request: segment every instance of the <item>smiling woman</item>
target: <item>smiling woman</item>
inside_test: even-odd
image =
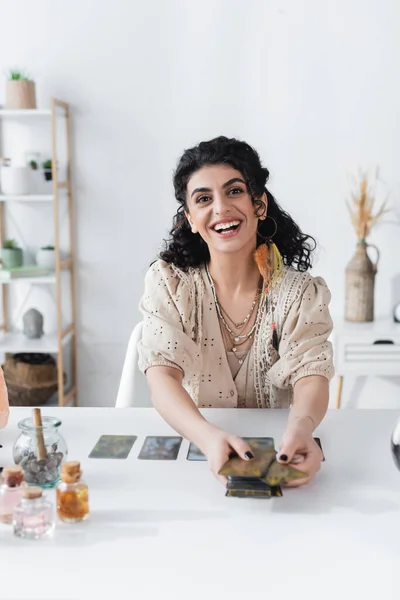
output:
[[[244,458],[252,458],[251,449],[242,439],[209,424],[200,413],[199,407],[222,407],[255,408],[290,407],[288,423],[280,448],[279,461],[299,464],[308,477],[295,483],[304,483],[319,470],[322,454],[313,439],[313,431],[325,415],[328,404],[328,381],[333,375],[332,349],[328,338],[333,327],[329,311],[330,293],[323,278],[309,275],[314,239],[303,233],[287,212],[282,210],[266,187],[269,171],[261,165],[258,153],[245,142],[220,137],[185,151],[174,174],[174,185],[178,208],[166,248],[147,273],[141,305],[143,316],[143,336],[139,348],[139,366],[147,376],[154,406],[176,430],[200,447],[205,454],[215,476],[233,449]]]

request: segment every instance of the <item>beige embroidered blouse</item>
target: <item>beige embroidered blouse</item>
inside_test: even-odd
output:
[[[264,299],[259,311],[253,345],[234,379],[223,341],[211,287],[204,268],[190,269],[187,273],[160,260],[150,266],[145,279],[145,289],[139,306],[143,316],[143,333],[139,348],[139,367],[144,374],[150,366],[170,366],[182,370],[184,387],[199,407],[286,407],[290,405],[293,387],[297,380],[308,375],[321,375],[330,380],[334,375],[332,346],[328,338],[332,330],[332,322],[329,311],[330,291],[322,278],[287,268],[269,296]],[[277,323],[279,345],[278,352],[272,347],[272,321]]]

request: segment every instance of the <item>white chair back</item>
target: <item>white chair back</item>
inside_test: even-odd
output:
[[[148,407],[152,406],[150,398],[150,394],[146,379],[138,367],[138,352],[137,347],[141,338],[142,330],[142,324],[140,321],[135,327],[130,337],[125,358],[120,382],[115,406],[116,408],[139,407]]]

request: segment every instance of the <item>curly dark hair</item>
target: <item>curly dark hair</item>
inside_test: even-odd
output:
[[[179,204],[178,210],[174,217],[170,237],[165,243],[165,249],[160,254],[160,258],[185,271],[190,267],[196,267],[206,264],[210,257],[208,246],[198,233],[193,234],[185,215],[188,210],[186,195],[188,181],[193,174],[204,166],[222,164],[231,166],[242,173],[253,202],[256,216],[262,215],[264,204],[261,199],[265,192],[268,200],[267,215],[275,220],[276,226],[270,218],[258,222],[257,247],[272,235],[286,265],[294,267],[300,271],[305,271],[312,267],[311,254],[317,245],[314,238],[302,232],[290,215],[283,210],[265,186],[269,176],[269,170],[262,166],[258,153],[248,144],[237,139],[222,136],[202,143],[185,151],[178,163],[173,180],[176,198]]]

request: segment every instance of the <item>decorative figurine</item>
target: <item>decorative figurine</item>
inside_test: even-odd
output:
[[[23,316],[23,331],[27,338],[32,339],[37,339],[43,336],[44,333],[43,328],[43,316],[36,308],[30,308]]]

